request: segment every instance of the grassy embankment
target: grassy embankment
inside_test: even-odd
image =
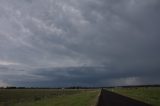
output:
[[[137,100],[144,101],[142,102],[148,103],[154,106],[160,106],[160,88],[158,87],[152,87],[144,88],[146,87],[142,87],[138,88],[118,88],[108,89],[114,92],[118,93],[122,95],[130,97]]]
[[[96,102],[97,98],[97,96],[99,92],[98,90],[48,90],[44,89],[38,90],[39,89],[27,90],[20,90],[16,89],[18,90],[0,90],[0,106],[94,106]]]

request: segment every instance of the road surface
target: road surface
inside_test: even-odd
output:
[[[116,93],[115,93],[105,90],[102,89],[101,92],[98,103],[97,102],[97,106],[151,106],[151,105],[138,101],[124,96],[120,95]]]

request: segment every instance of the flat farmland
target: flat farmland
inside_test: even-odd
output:
[[[109,89],[110,91],[126,96],[134,99],[137,100],[150,104],[154,106],[160,106],[160,87],[138,87],[136,88],[117,88]]]
[[[129,88],[118,88],[106,89],[110,91],[106,91],[102,88],[101,93],[99,89],[0,89],[0,106],[96,106],[97,103],[101,104],[98,106],[106,106],[105,104],[111,104],[107,106],[118,106],[114,104],[117,103],[120,105],[120,103],[133,105],[136,101],[137,100],[143,102],[147,104],[150,104],[154,106],[160,106],[160,88],[158,87],[131,87]],[[134,99],[132,100],[128,99],[130,98]],[[147,105],[143,104],[145,105],[143,106],[149,106]],[[108,92],[111,91],[113,92]]]
[[[65,90],[41,89],[1,89],[0,92],[0,106],[95,106],[95,104],[96,104],[99,92],[99,90]]]

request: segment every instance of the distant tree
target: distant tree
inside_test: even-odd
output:
[[[8,87],[5,88],[7,89],[16,89],[16,87],[12,86]]]

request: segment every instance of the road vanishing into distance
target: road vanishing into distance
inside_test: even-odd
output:
[[[151,106],[151,105],[144,103],[140,101],[129,98],[130,97],[123,96],[119,94],[115,93],[102,89],[101,92],[100,97],[99,95],[99,99],[97,105],[98,106]]]

